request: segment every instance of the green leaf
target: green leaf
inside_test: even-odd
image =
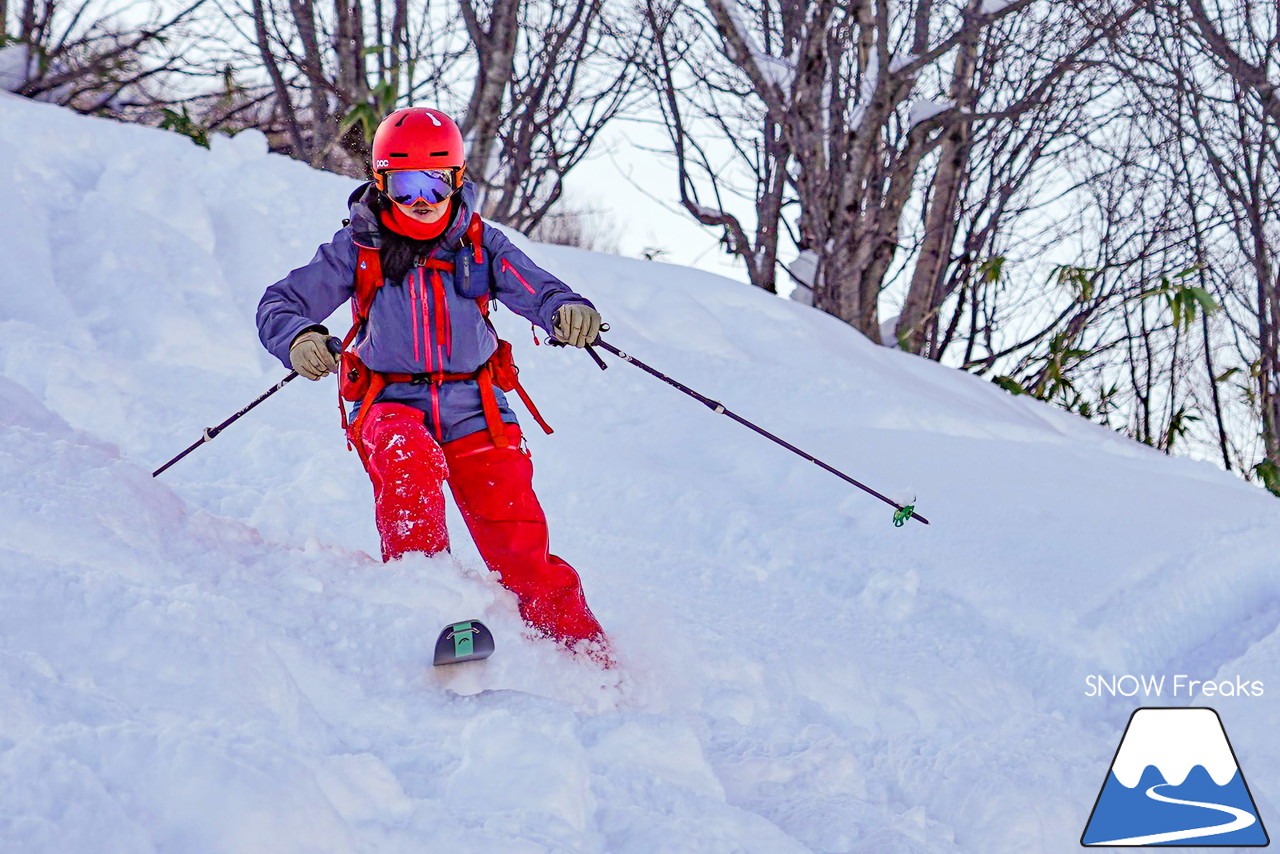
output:
[[[1253,470],[1262,482],[1266,489],[1275,495],[1280,496],[1280,469],[1273,460],[1265,460],[1254,466]]]
[[[1070,265],[1059,265],[1051,272],[1050,282],[1068,286],[1074,291],[1077,301],[1085,302],[1093,298],[1094,292],[1094,287],[1092,275],[1097,272],[1096,268],[1079,267]]]
[[[1206,289],[1199,287],[1192,287],[1187,290],[1200,306],[1206,315],[1212,314],[1218,310],[1220,306],[1212,296]]]
[[[992,382],[1012,394],[1017,395],[1026,395],[1027,391],[1020,383],[1011,377],[1005,376],[994,377]]]
[[[360,103],[353,106],[346,114],[340,123],[339,134],[346,134],[351,128],[357,124],[361,126],[366,142],[371,142],[378,123],[381,117],[375,110],[373,106],[367,103]]]
[[[1185,437],[1189,432],[1191,424],[1202,420],[1200,416],[1193,411],[1189,411],[1183,406],[1173,414],[1165,434],[1164,451],[1171,453],[1177,439]]]
[[[384,115],[391,113],[398,98],[397,85],[393,79],[388,79],[373,86],[370,91],[374,101],[354,104],[343,117],[339,126],[339,134],[345,134],[355,125],[360,125],[366,142],[371,144],[376,130]]]
[[[206,149],[210,147],[208,131],[190,116],[184,104],[181,114],[169,108],[162,109],[162,118],[159,125],[161,129],[171,130],[188,137],[196,144]]]
[[[1159,286],[1140,292],[1136,298],[1143,300],[1155,297],[1162,297],[1172,316],[1174,328],[1187,330],[1196,318],[1198,311],[1203,311],[1206,316],[1218,311],[1219,306],[1206,289],[1197,286],[1177,284],[1167,275],[1162,274],[1159,278]],[[1196,266],[1174,274],[1174,279],[1182,279],[1196,271]]]
[[[1002,276],[1003,265],[1006,260],[1004,256],[995,256],[981,263],[978,269],[984,283],[995,283],[999,282]]]

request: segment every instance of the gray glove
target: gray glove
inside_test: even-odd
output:
[[[553,319],[553,335],[560,341],[568,345],[580,348],[595,342],[601,327],[602,321],[600,314],[592,307],[578,303],[562,305],[556,312]]]
[[[327,346],[328,335],[313,329],[302,332],[294,339],[289,352],[291,366],[299,374],[314,381],[333,372],[338,367],[338,362]]]

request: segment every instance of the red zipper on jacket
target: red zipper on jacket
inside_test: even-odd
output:
[[[502,269],[513,274],[526,289],[532,294],[536,294],[535,290],[525,279],[519,272],[505,257],[502,261]]]
[[[411,304],[411,317],[413,330],[414,352],[415,365],[422,357],[420,348],[419,333],[419,321],[418,292],[413,277],[410,275],[409,286],[409,292]]]
[[[433,268],[432,293],[432,307],[435,323],[435,351],[439,370],[444,368],[444,357],[441,349],[447,345],[447,349],[451,352],[451,339],[446,296],[444,292],[443,280],[439,270]]]
[[[439,384],[434,382],[430,384],[432,395],[433,417],[433,425],[436,438],[438,442],[443,442],[443,438],[441,426],[439,398]]]

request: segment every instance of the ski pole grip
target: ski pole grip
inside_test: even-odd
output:
[[[329,336],[326,342],[327,349],[336,357],[340,357],[343,351],[342,340],[334,336]]]
[[[607,370],[608,365],[602,358],[593,348],[592,344],[588,344],[583,347],[600,368],[602,370]],[[570,346],[552,336],[546,338],[545,343],[554,347],[563,347]],[[610,327],[608,323],[602,323],[598,332],[601,333],[609,331]],[[601,339],[597,336],[596,343],[603,343]]]

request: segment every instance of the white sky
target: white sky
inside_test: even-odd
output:
[[[589,207],[609,212],[619,225],[619,251],[624,255],[638,258],[646,247],[658,247],[668,252],[661,260],[702,269],[747,283],[745,263],[726,254],[720,244],[721,230],[704,227],[679,207],[675,159],[646,149],[662,149],[668,144],[665,132],[659,125],[643,122],[616,120],[606,127],[592,151],[568,176],[568,205]],[[732,210],[746,221],[749,210]],[[780,289],[789,290],[781,280]]]

